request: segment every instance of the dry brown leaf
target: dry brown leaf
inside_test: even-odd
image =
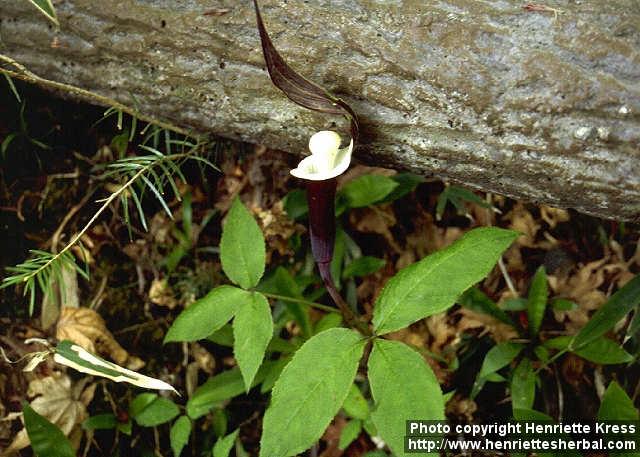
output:
[[[518,337],[518,334],[512,326],[499,321],[488,315],[481,313],[477,313],[466,308],[461,308],[456,313],[462,316],[457,324],[457,328],[460,333],[464,332],[468,330],[479,329],[481,335],[488,333],[494,341],[498,343],[508,341]]]
[[[105,323],[101,316],[94,310],[87,308],[73,308],[63,307],[61,311],[61,315],[57,325],[56,336],[58,340],[70,340],[92,353],[96,353],[110,356],[113,361],[120,365],[124,364],[129,360],[129,355],[125,349],[121,347],[107,328]],[[139,364],[139,359],[135,361]]]
[[[463,235],[463,230],[457,227],[440,228],[430,223],[417,225],[422,228],[422,231],[413,233],[406,236],[406,244],[395,265],[396,269],[399,270],[411,264],[440,249],[447,247]],[[427,218],[423,220],[429,221],[431,219]]]
[[[606,300],[606,294],[598,288],[605,282],[605,266],[609,260],[609,256],[604,258],[581,266],[575,274],[569,276],[561,275],[548,275],[549,286],[555,296],[570,299],[578,305],[577,309],[569,311],[554,311],[554,316],[558,322],[566,321],[566,328],[571,333],[575,332],[584,326],[589,319],[590,312],[600,307]]]
[[[460,341],[461,334],[457,332],[456,327],[448,322],[448,318],[447,313],[443,312],[430,316],[426,319],[426,323],[430,337],[429,350],[437,354],[443,354],[447,348],[456,347]]]
[[[27,394],[30,398],[36,397],[30,402],[31,408],[57,426],[70,440],[75,449],[79,447],[82,431],[79,425],[88,418],[87,407],[94,397],[96,384],[92,383],[87,386],[90,378],[84,378],[73,385],[69,377],[59,372],[54,372],[52,376],[34,380],[30,382]],[[5,451],[5,455],[15,452],[29,445],[29,439],[24,427],[16,436],[11,444]]]
[[[455,395],[446,405],[446,410],[447,416],[453,416],[458,417],[469,423],[473,422],[474,415],[478,408],[474,400],[461,395]]]
[[[192,343],[191,346],[192,355],[199,369],[203,370],[206,374],[213,375],[216,365],[214,356],[209,352],[202,346],[197,343]]]
[[[540,205],[540,215],[541,219],[547,223],[551,229],[555,228],[559,223],[566,222],[570,220],[569,212],[563,209],[556,208],[544,205]]]
[[[254,210],[263,232],[268,249],[267,256],[267,263],[269,262],[273,252],[277,251],[281,256],[293,254],[289,246],[289,239],[297,233],[302,233],[305,229],[299,224],[295,223],[285,212],[283,202],[278,200],[271,208],[265,210],[261,209]]]
[[[151,302],[157,305],[167,307],[171,309],[175,308],[178,304],[174,294],[166,279],[154,279],[150,287],[148,295]]]
[[[510,221],[509,228],[516,231],[521,232],[523,236],[518,237],[516,242],[521,246],[530,247],[536,247],[536,237],[540,227],[540,225],[522,203],[518,202],[510,212],[505,217],[506,220]]]
[[[149,224],[149,232],[153,239],[155,244],[162,246],[167,245],[171,239],[171,235],[170,235],[173,224],[170,220],[165,212],[157,212],[152,218]]]
[[[396,225],[397,221],[392,209],[391,205],[382,205],[380,206],[354,209],[349,212],[349,219],[351,224],[357,231],[365,233],[373,233],[382,235],[393,250],[397,253],[403,252],[393,237],[390,228]]]
[[[338,446],[342,431],[347,424],[347,420],[338,414],[327,428],[321,439],[326,443],[326,447],[320,455],[319,457],[339,457],[344,455],[344,451],[340,450]]]
[[[611,276],[611,283],[614,283],[619,288],[623,286],[636,275],[630,269],[632,265],[636,262],[636,257],[640,251],[637,250],[628,260],[625,260],[624,249],[618,242],[612,239],[609,243],[607,247],[613,254],[610,263],[604,266],[605,271]],[[638,245],[640,248],[640,241]]]

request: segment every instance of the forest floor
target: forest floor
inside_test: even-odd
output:
[[[635,334],[629,334],[631,316],[621,320],[607,335],[632,358],[614,364],[603,354],[586,358],[570,352],[546,364],[542,342],[577,332],[612,294],[640,272],[640,227],[471,191],[433,179],[425,180],[386,169],[354,165],[339,181],[339,186],[366,174],[394,177],[407,185],[407,193],[391,201],[347,210],[339,217],[342,269],[361,256],[376,258],[365,270],[342,278],[342,292],[370,319],[374,302],[385,282],[402,268],[453,242],[472,227],[483,226],[510,228],[522,233],[487,279],[478,285],[479,296],[468,296],[447,312],[426,318],[391,337],[420,348],[448,396],[447,415],[454,422],[493,422],[511,417],[509,381],[514,363],[476,393],[473,385],[488,350],[505,341],[522,342],[538,373],[534,409],[564,420],[594,420],[607,386],[615,379],[637,406],[640,399],[639,345]],[[275,278],[280,268],[299,284],[306,281],[305,297],[328,305],[332,303],[312,280],[301,183],[289,174],[299,158],[263,147],[212,139],[202,151],[219,171],[188,162],[182,167],[186,180],[176,180],[182,200],[167,192],[166,204],[174,219],[148,191],[140,204],[149,230],[145,230],[137,210],[131,210],[129,224],[122,216],[122,203],[118,199],[92,224],[72,251],[77,262],[90,271],[89,280],[70,272],[49,298],[37,292],[33,314],[20,286],[0,289],[0,343],[5,361],[16,361],[43,347],[26,339],[70,339],[118,363],[169,382],[183,395],[172,399],[181,407],[205,380],[236,365],[231,348],[211,341],[163,345],[164,334],[180,311],[224,280],[218,256],[222,219],[237,195],[261,224],[267,244],[267,278]],[[31,87],[19,85],[20,103],[5,83],[0,88],[0,278],[9,274],[3,269],[26,261],[30,249],[57,252],[93,217],[101,200],[117,189],[120,181],[103,177],[105,166],[120,157],[144,153],[128,137],[117,125],[117,114],[103,119],[104,109],[53,98]],[[47,360],[31,372],[22,372],[24,363],[0,363],[0,419],[0,449],[25,447],[19,414],[26,399],[63,430],[82,455],[171,455],[168,422],[155,427],[131,426],[130,405],[141,389],[79,374]],[[216,439],[240,427],[238,454],[257,455],[262,417],[270,395],[256,388],[226,400],[208,414],[194,421],[192,437],[183,455],[208,454]],[[365,429],[343,450],[337,445],[348,418],[342,412],[330,425],[319,444],[308,453],[325,457],[383,455]],[[544,265],[548,284],[548,302],[535,346],[527,335],[527,297],[535,272]],[[87,418],[112,413],[118,424],[91,431],[81,426]],[[501,321],[483,311],[484,299],[508,316]],[[285,340],[301,333],[293,320],[279,334]],[[324,314],[313,309],[309,317],[315,324]],[[131,119],[125,116],[123,130],[131,126]],[[32,455],[27,447],[19,455]]]

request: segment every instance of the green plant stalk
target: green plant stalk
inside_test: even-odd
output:
[[[287,296],[263,292],[259,292],[263,295],[269,298],[284,301],[302,304],[303,305],[318,309],[328,312],[339,314],[341,311],[333,307],[310,301]]]
[[[338,307],[342,315],[345,322],[351,327],[359,331],[366,336],[372,336],[373,334],[369,327],[359,319],[348,304],[342,297],[338,291],[333,280],[330,269],[330,263],[321,263],[317,263],[321,277],[329,294]]]
[[[536,376],[539,372],[545,368],[550,365],[562,356],[568,352],[570,352],[570,348],[564,348],[555,354],[545,362],[543,362],[541,366],[536,369],[534,373]]]

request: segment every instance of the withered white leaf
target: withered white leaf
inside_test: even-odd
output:
[[[78,345],[68,340],[59,343],[55,350],[54,361],[58,363],[72,368],[81,372],[110,379],[116,382],[126,382],[143,388],[162,390],[171,390],[178,393],[171,385],[159,379],[149,377],[107,361],[87,351]]]

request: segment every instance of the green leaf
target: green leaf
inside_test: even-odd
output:
[[[534,348],[534,353],[539,360],[545,363],[549,361],[550,355],[548,349],[543,345],[539,345]]]
[[[374,451],[370,451],[363,455],[362,457],[388,457],[387,453],[381,450],[376,450]]]
[[[581,357],[591,362],[604,365],[611,364],[618,364],[627,363],[633,361],[634,357],[626,351],[617,343],[605,337],[601,337],[575,350],[574,352]]]
[[[207,295],[193,303],[180,314],[169,329],[163,342],[192,341],[204,339],[221,328],[231,319],[242,304],[252,301],[251,293],[235,287],[224,285],[211,290]]]
[[[265,457],[285,457],[299,453],[305,450],[318,440],[342,405],[353,382],[364,347],[365,342],[357,332],[343,328],[334,328],[316,335],[307,341],[295,354],[291,362],[287,365],[273,388],[271,403],[264,416],[260,456]],[[299,420],[303,413],[306,420]]]
[[[350,417],[364,420],[368,418],[370,413],[368,404],[357,385],[353,384],[350,389],[348,394],[342,406],[344,410]]]
[[[485,277],[492,269],[502,253],[513,241],[519,235],[515,232],[496,228],[480,228],[470,231],[452,245],[429,256],[397,273],[385,286],[375,304],[373,322],[376,333],[380,335],[401,329],[423,318],[443,311],[453,305],[458,296],[471,286]]]
[[[233,368],[233,369],[225,371],[207,380],[204,384],[197,388],[187,403],[186,410],[189,417],[195,420],[207,413],[216,406],[220,406],[224,401],[241,394],[245,392],[245,385],[239,368]],[[264,362],[260,368],[253,381],[253,386],[259,384],[272,367],[273,362]]]
[[[548,422],[555,422],[553,418],[544,413],[535,410],[529,409],[514,409],[513,412],[514,418],[519,421],[525,421]]]
[[[23,414],[25,426],[34,454],[38,457],[75,457],[75,453],[70,442],[58,427],[39,414],[28,404],[24,401],[23,406]]]
[[[368,256],[363,256],[355,260],[345,267],[343,274],[343,278],[345,279],[357,276],[359,277],[368,275],[373,273],[385,266],[386,262],[384,259]]]
[[[506,366],[513,360],[514,360],[524,347],[524,345],[510,342],[504,342],[498,344],[489,350],[484,360],[478,376],[480,378],[487,376],[489,374],[494,373]]]
[[[350,207],[355,208],[368,206],[381,200],[391,193],[399,184],[389,177],[379,175],[363,175],[349,182],[342,188],[341,192],[346,198]]]
[[[391,177],[398,185],[395,189],[384,198],[381,202],[391,202],[399,199],[413,191],[417,186],[426,180],[421,176],[410,173],[400,173]]]
[[[348,422],[342,430],[341,433],[338,446],[340,450],[344,450],[358,437],[361,432],[362,428],[362,422],[356,419]]]
[[[296,189],[288,193],[283,200],[283,205],[285,210],[287,214],[291,219],[296,220],[300,219],[308,214],[308,207],[307,200],[306,191],[300,189]]]
[[[220,245],[220,257],[223,270],[230,280],[245,289],[251,288],[257,285],[264,272],[266,256],[264,237],[256,221],[237,197],[230,209],[223,227]]]
[[[444,400],[439,384],[433,372],[421,355],[404,343],[376,338],[368,364],[368,372],[372,395],[376,405],[372,413],[373,421],[380,435],[396,456],[404,456],[404,438],[406,430],[406,420],[419,418],[423,420],[444,420]]]
[[[214,433],[216,437],[220,438],[225,436],[227,432],[228,424],[228,417],[224,409],[225,408],[217,408],[212,411],[211,417],[211,428]]]
[[[546,348],[550,349],[563,350],[567,349],[572,340],[572,336],[559,336],[545,341],[543,344]]]
[[[490,375],[496,374],[497,371],[506,366],[517,357],[524,347],[524,345],[510,342],[504,342],[498,344],[490,349],[487,353],[472,389],[471,398],[473,398],[480,392],[487,381],[492,381],[497,378],[490,378]]]
[[[534,404],[535,396],[535,381],[536,377],[530,360],[527,358],[523,358],[514,371],[512,376],[510,389],[511,391],[512,406],[514,411],[517,409],[530,410]]]
[[[496,303],[480,290],[476,287],[472,287],[461,296],[458,301],[461,305],[475,312],[488,315],[500,321],[512,326],[515,326],[513,321],[503,310],[498,307]]]
[[[331,328],[339,327],[342,323],[342,316],[337,313],[328,313],[320,319],[316,324],[314,330],[314,334],[320,333]]]
[[[489,208],[491,207],[487,202],[471,191],[464,188],[452,185],[445,188],[438,198],[436,209],[436,217],[439,221],[443,214],[447,204],[449,202],[455,207],[458,214],[466,214],[467,210],[465,206],[465,202],[473,203],[485,208]]]
[[[598,421],[636,421],[640,420],[640,416],[638,411],[635,407],[633,402],[616,381],[612,381],[609,385],[602,398],[601,404],[597,414]]]
[[[192,427],[190,419],[186,416],[181,416],[173,424],[170,431],[170,440],[171,448],[175,457],[179,457],[183,449],[186,445],[188,443]]]
[[[557,298],[559,299],[554,299],[551,303],[552,308],[557,311],[570,311],[578,308],[578,306],[575,302],[565,299]]]
[[[134,399],[131,406],[132,416],[138,425],[145,427],[153,427],[173,420],[180,412],[178,406],[172,401],[166,398],[158,396],[155,394],[143,393]],[[150,397],[153,400],[149,401]]]
[[[505,300],[502,304],[502,309],[506,311],[522,311],[527,309],[528,300],[524,298],[518,297],[520,298],[512,298]]]
[[[542,322],[547,304],[548,294],[547,274],[543,266],[539,267],[534,276],[529,292],[527,306],[527,310],[529,326],[529,332],[532,337],[537,336]]]
[[[506,378],[501,375],[497,373],[491,373],[487,375],[481,380],[481,381],[501,383],[506,381]]]
[[[55,9],[53,5],[51,0],[29,0],[30,3],[34,5],[37,9],[51,21],[55,24],[59,25]]]
[[[266,393],[270,391],[281,374],[285,367],[291,359],[290,354],[277,360],[273,362],[270,370],[266,374],[261,386],[260,391],[262,393]]]
[[[633,317],[627,329],[625,340],[629,338],[633,338],[640,333],[640,308],[636,307]]]
[[[207,340],[219,345],[229,347],[233,347],[234,340],[233,337],[233,329],[231,324],[225,324],[218,330],[207,337]]]
[[[20,95],[17,90],[14,83],[12,78],[7,73],[3,73],[4,76],[11,91],[18,102],[19,103],[23,102],[22,101]],[[8,134],[10,135],[14,135],[17,133],[12,133],[14,134]],[[2,152],[4,153],[4,149]]]
[[[0,156],[1,154],[3,158],[6,158],[6,153],[12,141],[18,137],[18,134],[14,132],[7,135],[4,139],[0,145]]]
[[[143,393],[136,396],[131,402],[129,406],[129,416],[133,417],[140,413],[156,399],[158,395],[154,393]]]
[[[330,264],[330,268],[331,274],[335,282],[335,286],[340,290],[341,286],[342,272],[342,268],[344,261],[346,250],[346,246],[347,236],[345,232],[341,227],[337,227],[335,235],[333,254],[333,257]]]
[[[255,292],[250,294],[250,299],[240,305],[233,322],[234,338],[234,355],[237,361],[244,380],[246,391],[250,389],[255,375],[263,360],[268,345],[273,335],[273,324],[270,306],[267,299],[261,293]]]
[[[117,419],[115,415],[111,413],[106,413],[89,417],[82,424],[82,428],[86,430],[104,430],[117,428],[116,427],[118,423]]]
[[[453,398],[456,392],[456,390],[453,390],[446,393],[443,393],[443,400],[445,405]]]
[[[118,422],[117,426],[117,430],[122,433],[128,436],[131,436],[132,430],[132,421],[130,418],[125,422]]]
[[[215,445],[212,451],[212,457],[228,457],[231,450],[237,438],[239,432],[239,428],[230,434],[218,440]]]
[[[574,338],[570,346],[574,350],[579,348],[587,344],[605,334],[609,330],[640,302],[640,275],[637,275],[627,283],[619,290],[592,316],[590,320],[580,331]]]
[[[257,289],[261,292],[276,294],[288,297],[295,298],[304,299],[302,292],[303,288],[299,285],[289,271],[279,265],[275,271],[261,282]],[[283,300],[282,302],[294,319],[300,326],[305,337],[308,338],[312,335],[308,308],[298,303]]]

